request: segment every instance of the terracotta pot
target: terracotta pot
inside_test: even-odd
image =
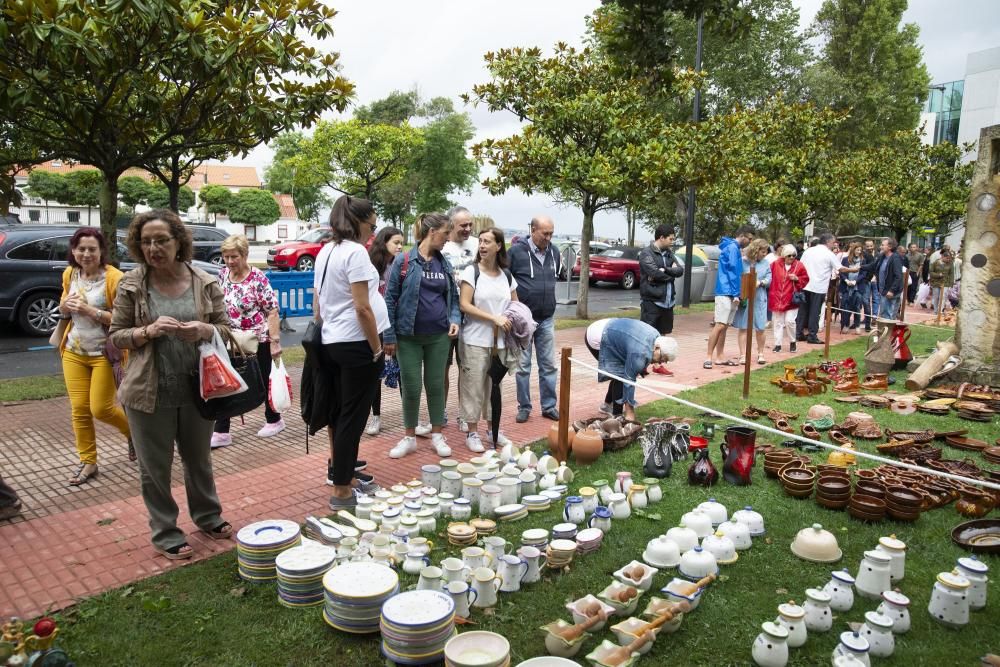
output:
[[[550,451],[554,451],[558,444],[559,430],[559,424],[557,422],[552,424],[548,432],[547,439],[550,447]],[[569,450],[572,450],[576,434],[575,429],[571,426],[568,427],[567,445]]]
[[[572,451],[576,461],[579,464],[590,464],[597,460],[603,452],[603,440],[600,435],[592,431],[582,431],[576,434],[572,442]]]

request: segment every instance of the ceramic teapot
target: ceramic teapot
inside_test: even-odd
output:
[[[970,583],[968,596],[970,609],[974,611],[986,607],[988,579],[987,575],[989,568],[985,563],[974,556],[958,558],[956,571],[967,579]]]
[[[752,656],[755,663],[761,667],[784,667],[788,664],[789,653],[787,641],[789,632],[783,627],[771,622],[764,622],[761,627],[763,632],[758,635],[754,642],[752,649]]]
[[[957,628],[966,625],[969,621],[969,603],[968,594],[970,586],[969,580],[962,576],[953,572],[943,572],[938,575],[932,591],[928,607],[928,611],[935,620],[944,625]]]
[[[904,634],[910,629],[911,621],[908,608],[911,601],[906,596],[897,591],[885,591],[882,595],[883,601],[876,610],[881,614],[890,618],[893,622],[892,632],[895,634]]]
[[[854,596],[853,587],[856,581],[845,568],[844,570],[831,572],[831,580],[825,585],[823,590],[831,596],[830,607],[835,611],[843,612],[850,611],[854,603]]]
[[[869,599],[880,600],[883,592],[891,589],[890,565],[892,557],[881,551],[870,550],[865,552],[858,571],[855,587],[860,595]]]
[[[778,616],[774,622],[783,627],[788,631],[787,645],[791,648],[796,648],[802,646],[807,641],[807,627],[804,622],[805,614],[805,610],[800,606],[791,601],[778,606]]]
[[[719,444],[724,461],[723,468],[723,477],[730,483],[736,485],[748,485],[752,483],[751,474],[755,459],[755,446],[756,430],[741,426],[732,426],[727,429],[723,442]]]
[[[809,632],[827,632],[832,628],[833,616],[830,604],[831,598],[830,594],[820,589],[810,588],[805,591],[806,600],[803,606],[804,614],[804,623]]]
[[[725,521],[718,526],[717,533],[721,534],[731,539],[737,551],[750,549],[752,545],[752,539],[747,525],[737,521]]]
[[[869,655],[877,657],[890,657],[894,650],[893,619],[876,611],[869,611],[864,614],[865,622],[859,627],[859,633],[869,641]]]
[[[832,659],[835,660],[842,656],[850,656],[861,664],[870,667],[870,660],[868,654],[870,646],[866,638],[862,636],[857,632],[848,631],[841,633],[839,642],[832,655]]]

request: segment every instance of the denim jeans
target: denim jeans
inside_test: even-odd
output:
[[[881,316],[881,310],[880,310],[882,298],[875,283],[870,283],[870,289],[872,305],[872,313],[875,318]]]
[[[550,317],[537,323],[537,327],[534,334],[533,342],[538,369],[540,402],[542,411],[556,409],[556,393],[557,371],[554,361],[554,318]],[[532,351],[530,347],[522,353],[520,368],[516,374],[516,383],[518,406],[519,410],[526,410],[530,412],[532,408],[530,387],[531,363]]]
[[[864,323],[866,328],[871,328],[871,320],[872,310],[870,301],[871,289],[870,283],[864,282],[859,282],[857,286],[857,293],[859,300],[859,306],[856,310],[864,313]]]
[[[879,312],[879,317],[885,319],[896,319],[899,313],[901,299],[901,295],[897,295],[892,298],[888,298],[883,295],[881,297]]]

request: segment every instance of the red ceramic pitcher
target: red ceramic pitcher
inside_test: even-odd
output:
[[[907,324],[899,322],[895,322],[892,336],[893,338],[895,369],[905,368],[909,362],[914,358],[908,346],[907,342],[911,332],[910,331]]]
[[[723,469],[723,477],[729,482],[736,485],[751,485],[751,473],[755,458],[755,444],[756,430],[741,426],[730,426],[726,431],[724,439],[720,446],[724,460]]]

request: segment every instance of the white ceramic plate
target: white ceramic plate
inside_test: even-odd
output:
[[[406,628],[417,626],[437,625],[454,613],[454,603],[450,596],[442,592],[433,590],[416,590],[398,594],[385,602],[382,607],[382,616],[385,621],[395,626]]]
[[[540,541],[547,540],[549,536],[549,532],[547,530],[539,528],[534,528],[523,531],[521,536],[523,540],[534,541]]]
[[[603,531],[598,528],[587,528],[578,532],[575,538],[577,542],[581,544],[603,540]]]
[[[513,514],[527,510],[525,504],[516,503],[512,504],[502,505],[496,508],[495,512],[498,517],[501,517],[508,514]]]
[[[372,562],[350,562],[335,567],[325,574],[323,581],[324,588],[336,597],[360,600],[382,596],[392,591],[394,587],[398,585],[399,578],[396,572],[386,565]]]
[[[295,574],[306,572],[313,572],[330,567],[336,560],[336,549],[324,546],[304,545],[291,548],[279,554],[275,560],[275,564],[279,570],[286,573]]]
[[[551,542],[549,546],[555,552],[573,552],[576,550],[577,546],[576,542],[572,540],[556,539]]]
[[[551,500],[545,496],[537,494],[529,494],[531,495],[526,495],[521,498],[522,502],[527,505],[548,504]]]
[[[251,547],[264,547],[282,544],[293,540],[299,536],[300,530],[299,524],[287,520],[277,519],[275,520],[266,520],[253,523],[242,528],[237,532],[237,541],[241,544]]]

